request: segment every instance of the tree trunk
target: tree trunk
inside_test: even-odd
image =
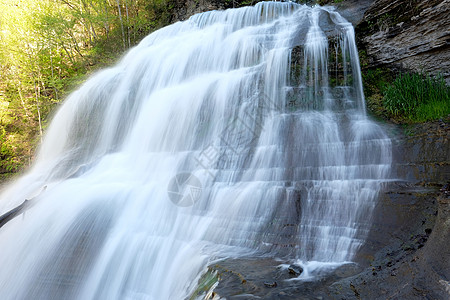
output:
[[[119,0],[116,0],[117,5],[118,9],[118,12],[121,26],[122,36],[123,45],[123,49],[126,50],[126,42],[124,29],[123,20],[122,18],[120,5]]]
[[[127,26],[127,32],[128,44],[128,48],[132,47],[131,46],[130,38],[130,34],[129,25],[130,25],[129,20],[128,5],[128,1],[126,0],[125,1],[126,16]]]
[[[39,102],[40,87],[38,87],[36,83],[36,79],[34,77],[33,80],[35,89],[36,105],[37,109],[38,117],[40,137],[41,142],[42,142],[42,138],[43,132],[42,127],[41,116]]]

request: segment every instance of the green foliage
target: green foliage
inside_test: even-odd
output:
[[[205,298],[218,281],[219,280],[219,276],[216,271],[209,270],[199,279],[198,284],[198,286],[189,299],[192,300],[201,298]]]
[[[0,0],[0,130],[2,130],[0,172],[13,172],[28,164],[48,122],[48,117],[58,103],[72,90],[85,79],[88,74],[97,69],[112,64],[127,49],[135,44],[152,31],[170,23],[175,0],[5,0]]]
[[[367,69],[367,59],[364,52],[360,50],[360,58],[362,67],[366,67],[362,73],[364,89],[368,108],[375,117],[379,117],[385,119],[389,119],[397,123],[414,123],[430,121],[445,118],[450,114],[450,100],[449,95],[450,89],[446,84],[441,75],[434,78],[428,75],[420,74],[410,74],[410,73],[395,75],[393,71],[385,68]]]
[[[380,93],[384,90],[386,86],[391,79],[392,76],[388,70],[380,68],[374,69],[367,69],[362,72],[364,90],[367,96],[371,96]]]
[[[391,85],[386,86],[384,90],[384,98],[383,103],[389,113],[396,117],[401,117],[411,122],[421,122],[435,120],[446,116],[450,114],[450,89],[441,75],[433,79],[430,75],[416,74],[408,74],[400,74]]]
[[[14,148],[11,144],[7,139],[6,132],[4,128],[0,126],[0,174],[7,173],[15,172],[21,168],[21,163],[19,159],[15,155]]]

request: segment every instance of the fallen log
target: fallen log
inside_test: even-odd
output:
[[[30,201],[36,198],[40,195],[41,195],[44,190],[45,192],[46,187],[45,185],[43,189],[41,192],[38,196],[34,197],[31,199],[26,199],[23,203],[7,212],[0,216],[0,228],[2,227],[8,222],[13,219],[17,216],[23,213],[34,204],[34,201]]]
[[[8,222],[25,211],[30,204],[30,200],[25,200],[22,204],[0,216],[0,228]]]

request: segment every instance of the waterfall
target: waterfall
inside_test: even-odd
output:
[[[352,26],[330,7],[310,7],[289,2],[262,2],[253,7],[202,13],[154,32],[127,53],[116,66],[94,75],[65,101],[52,120],[33,168],[1,194],[0,213],[4,213],[29,199],[29,207],[0,229],[0,289],[4,299],[186,299],[195,288],[200,275],[211,261],[226,257],[267,255],[305,262],[336,264],[352,261],[370,229],[371,213],[383,182],[389,179],[391,160],[391,140],[366,116],[357,51]]]

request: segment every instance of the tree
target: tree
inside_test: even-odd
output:
[[[92,70],[112,63],[126,49],[132,46],[150,32],[169,23],[174,6],[175,0],[0,0],[0,145],[1,149],[0,173],[15,171],[29,164],[34,151],[46,127],[50,113],[61,99]]]

